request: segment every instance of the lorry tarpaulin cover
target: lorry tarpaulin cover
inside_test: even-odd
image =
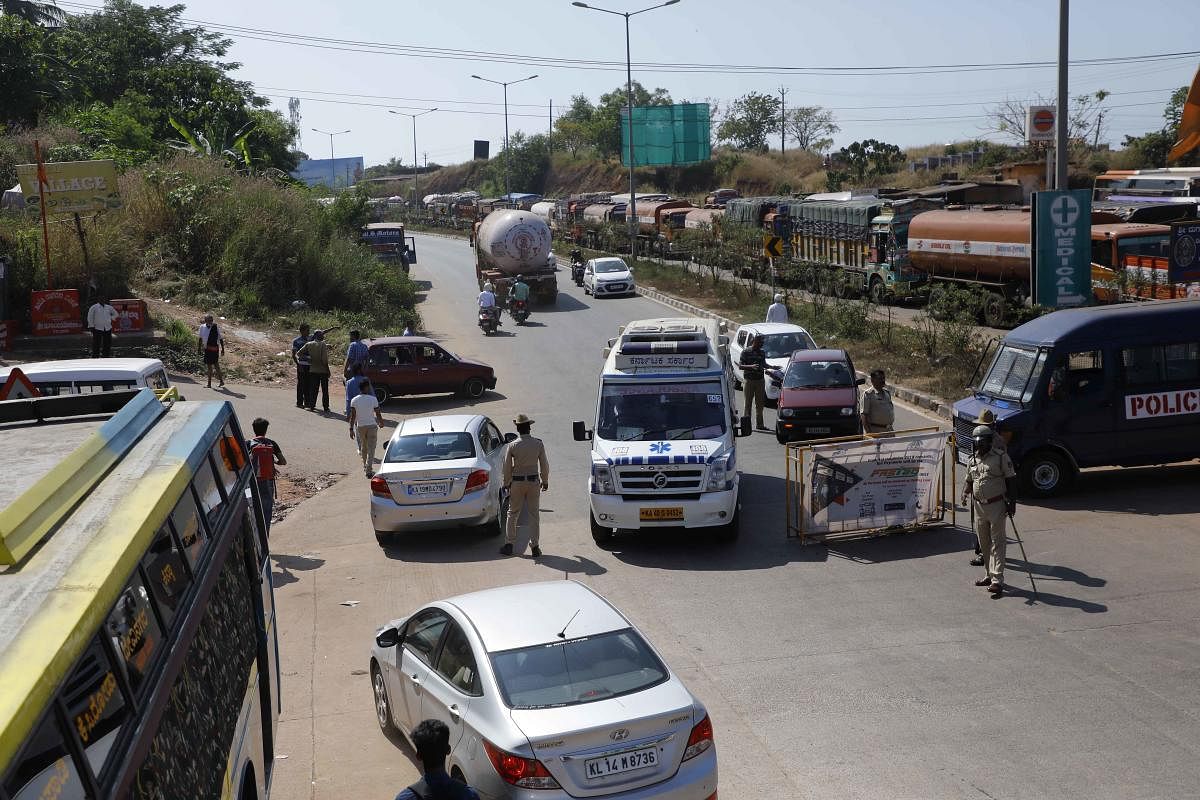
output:
[[[635,166],[669,166],[684,165],[708,161],[711,157],[709,104],[705,103],[694,103],[633,108],[633,135]],[[621,118],[622,163],[626,166],[630,165],[628,136],[629,132],[628,109],[622,107]]]
[[[869,197],[840,201],[812,201],[796,203],[789,206],[789,212],[793,219],[793,229],[797,234],[853,241],[868,241],[871,222],[879,213],[884,204],[879,198]]]
[[[725,206],[726,218],[730,223],[752,227],[757,227],[762,224],[766,214],[777,211],[785,214],[790,206],[799,202],[796,198],[781,196],[762,197],[736,198],[729,201]]]
[[[834,533],[877,529],[892,526],[908,526],[933,521],[939,517],[938,482],[943,470],[948,432],[938,432],[814,446],[804,464],[805,516],[804,530],[808,533]]]

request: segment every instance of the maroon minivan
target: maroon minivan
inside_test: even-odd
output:
[[[861,423],[858,411],[858,388],[866,379],[856,379],[855,369],[848,353],[839,349],[814,349],[795,351],[784,370],[777,415],[776,434],[780,443],[803,439],[817,439],[861,434]]]
[[[497,382],[493,368],[487,365],[462,359],[446,350],[432,339],[416,336],[382,337],[365,341],[368,345],[367,376],[380,403],[384,404],[394,396],[455,392],[473,399],[481,396],[486,390],[495,388]]]

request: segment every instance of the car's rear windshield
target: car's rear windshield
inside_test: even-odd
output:
[[[470,432],[431,432],[401,436],[390,443],[384,459],[387,463],[401,463],[458,459],[475,457],[476,452],[474,442]]]
[[[855,382],[849,366],[843,361],[795,361],[788,366],[783,381],[783,388],[788,389],[823,388],[841,388],[853,386]]]
[[[668,680],[668,671],[638,633],[630,628],[592,636],[490,654],[493,667],[505,704],[512,709],[527,709],[568,706],[592,702],[643,690]]]

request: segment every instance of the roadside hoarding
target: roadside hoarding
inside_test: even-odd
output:
[[[1034,192],[1032,217],[1033,271],[1032,282],[1035,302],[1045,307],[1059,309],[1087,305],[1091,297],[1091,189]]]
[[[38,336],[80,333],[83,329],[80,308],[79,291],[74,289],[56,289],[31,292],[31,317],[33,334]]]
[[[292,177],[311,186],[322,184],[330,188],[340,188],[352,186],[362,177],[364,169],[364,160],[362,156],[328,159],[313,159],[300,161],[295,169],[289,173]]]
[[[1172,223],[1169,252],[1168,277],[1169,282],[1175,284],[1188,284],[1200,281],[1200,222],[1194,221]]]
[[[674,166],[705,162],[711,158],[709,105],[705,103],[692,103],[661,106],[633,107],[633,137],[635,166]],[[628,110],[622,107],[620,129],[622,148],[622,164],[630,166]]]
[[[46,180],[42,188],[45,198],[47,215],[62,215],[88,213],[120,208],[122,204],[118,191],[116,165],[111,159],[73,162],[53,162],[44,164]],[[36,164],[23,164],[16,167],[26,208],[38,209],[40,201]]]

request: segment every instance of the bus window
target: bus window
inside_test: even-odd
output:
[[[220,437],[214,444],[212,449],[213,460],[216,465],[218,475],[225,490],[226,496],[231,497],[240,471],[248,464],[244,449],[245,445],[237,438],[233,436],[227,424]]]
[[[199,518],[197,506],[192,492],[188,490],[183,495],[171,514],[171,521],[179,538],[180,543],[188,557],[190,563],[194,569],[206,544],[207,539]],[[208,468],[205,461],[202,467]]]
[[[116,675],[109,662],[99,637],[95,637],[80,658],[71,676],[67,679],[61,692],[71,726],[75,729],[94,773],[100,776],[109,760],[110,753],[129,712]]]
[[[193,482],[196,492],[211,529],[214,526],[222,510],[222,496],[212,466],[206,457],[198,466]]]
[[[180,601],[191,582],[190,573],[184,564],[168,528],[164,525],[157,533],[142,561],[148,583],[155,600],[163,625],[169,629]]]
[[[75,381],[75,394],[89,394],[136,389],[137,385],[132,381]]]
[[[30,737],[23,753],[13,762],[15,766],[3,783],[7,795],[15,800],[40,800],[47,797],[55,797],[67,800],[84,797],[82,782],[71,757],[54,714],[47,713],[34,734]]]
[[[147,687],[147,679],[163,637],[154,610],[151,606],[149,594],[138,570],[129,582],[116,603],[106,622],[108,634],[112,640],[114,649],[120,658],[128,683],[135,697],[140,697]]]
[[[160,369],[151,373],[146,380],[146,385],[153,389],[159,390],[169,388],[169,380],[164,370]]]

